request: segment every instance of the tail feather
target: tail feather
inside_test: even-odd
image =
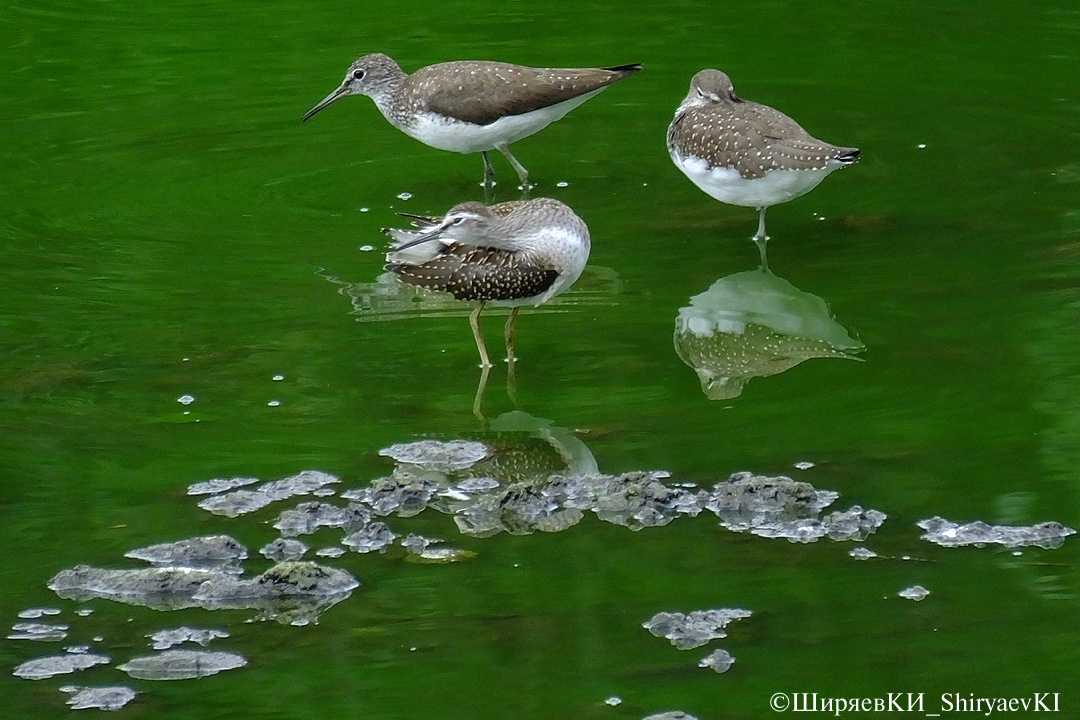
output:
[[[621,73],[625,77],[636,73],[644,69],[640,63],[632,63],[629,64],[604,68],[603,69],[613,72]]]
[[[834,158],[841,163],[849,164],[854,162],[860,157],[860,150],[857,148],[840,148],[840,153]]]

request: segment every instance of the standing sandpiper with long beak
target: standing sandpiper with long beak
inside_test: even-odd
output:
[[[426,66],[408,75],[386,54],[374,53],[360,57],[350,66],[341,85],[304,115],[305,121],[341,97],[357,94],[370,96],[382,114],[393,126],[429,146],[459,153],[482,153],[485,168],[484,183],[489,189],[494,183],[494,174],[487,152],[493,149],[503,154],[517,172],[523,189],[529,188],[527,171],[509,151],[509,144],[539,131],[598,93],[607,86],[640,70],[639,63],[607,68],[567,69],[542,69],[490,61],[455,61]]]
[[[759,224],[755,238],[765,263],[765,211],[770,206],[788,201],[812,190],[830,173],[855,161],[861,152],[856,148],[835,146],[814,138],[790,117],[766,105],[741,99],[735,94],[731,80],[724,72],[706,68],[693,77],[689,92],[676,112],[667,132],[667,147],[674,164],[699,188],[721,202],[759,209]]]

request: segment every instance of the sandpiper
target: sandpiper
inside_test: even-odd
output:
[[[387,256],[386,268],[405,282],[416,286],[449,292],[458,300],[480,301],[469,317],[483,369],[491,366],[479,326],[479,316],[487,303],[513,308],[504,329],[508,361],[513,364],[514,322],[521,306],[542,304],[566,289],[580,276],[589,256],[590,240],[587,226],[566,204],[550,198],[537,198],[488,206],[478,202],[467,202],[456,205],[442,218],[420,219],[421,231],[390,229],[384,231],[396,242]]]
[[[426,66],[408,75],[386,54],[374,53],[360,57],[350,66],[341,85],[304,115],[304,121],[344,95],[362,94],[372,98],[380,111],[391,124],[408,135],[432,147],[462,153],[481,152],[485,169],[484,186],[493,186],[494,176],[488,153],[492,148],[501,152],[515,169],[524,189],[529,188],[527,171],[510,152],[507,145],[541,130],[616,81],[638,72],[642,66],[633,64],[607,68],[571,69],[541,69],[490,61],[455,61]]]
[[[674,164],[700,188],[715,199],[731,204],[758,208],[759,227],[753,239],[760,245],[764,263],[765,211],[769,206],[784,202],[809,192],[830,173],[855,161],[861,152],[856,148],[835,146],[814,138],[790,117],[768,106],[738,98],[726,73],[713,69],[704,69],[693,77],[688,94],[677,110],[667,132],[667,147]]]

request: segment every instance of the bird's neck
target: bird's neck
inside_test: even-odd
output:
[[[397,125],[399,120],[395,117],[396,99],[401,90],[408,76],[405,72],[395,67],[385,79],[377,87],[373,88],[369,95],[382,113],[391,123]]]

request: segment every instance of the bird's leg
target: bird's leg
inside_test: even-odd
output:
[[[753,239],[756,241],[769,239],[766,233],[765,216],[767,206],[763,206],[758,208],[759,215],[759,224],[757,232]]]
[[[514,333],[515,323],[519,308],[515,306],[511,311],[504,329],[504,335],[507,353],[507,392],[510,399],[514,406],[520,409],[516,393],[515,363],[516,359],[514,351]]]
[[[482,412],[482,404],[483,398],[486,388],[490,366],[483,366],[473,406],[473,414],[482,422],[487,422]]]
[[[516,359],[514,351],[514,329],[516,318],[520,307],[513,307],[504,327],[504,336],[506,347],[508,363],[512,366]]]
[[[484,192],[485,204],[492,204],[494,200],[494,189],[495,185],[494,170],[489,157],[488,151],[481,151],[484,167],[484,177],[482,185]]]
[[[476,308],[470,315],[470,323],[474,337],[481,359],[481,367],[486,370],[490,368],[491,364],[487,353],[479,326],[479,317],[486,302],[481,301]]]
[[[513,155],[509,150],[505,143],[500,145],[496,145],[496,149],[502,153],[513,167],[518,174],[522,189],[526,194],[532,187],[528,180],[528,172]]]
[[[483,186],[487,189],[491,188],[495,185],[494,170],[487,151],[486,150],[481,152],[482,158],[484,165],[484,175]]]
[[[766,249],[768,238],[756,238],[755,236],[754,241],[759,250],[761,265],[761,269],[769,273],[768,261],[767,260]]]
[[[758,247],[761,262],[761,266],[764,271],[769,272],[766,251],[766,246],[769,238],[766,233],[765,226],[765,218],[766,206],[758,207],[759,215],[759,224],[757,232],[752,239]]]

